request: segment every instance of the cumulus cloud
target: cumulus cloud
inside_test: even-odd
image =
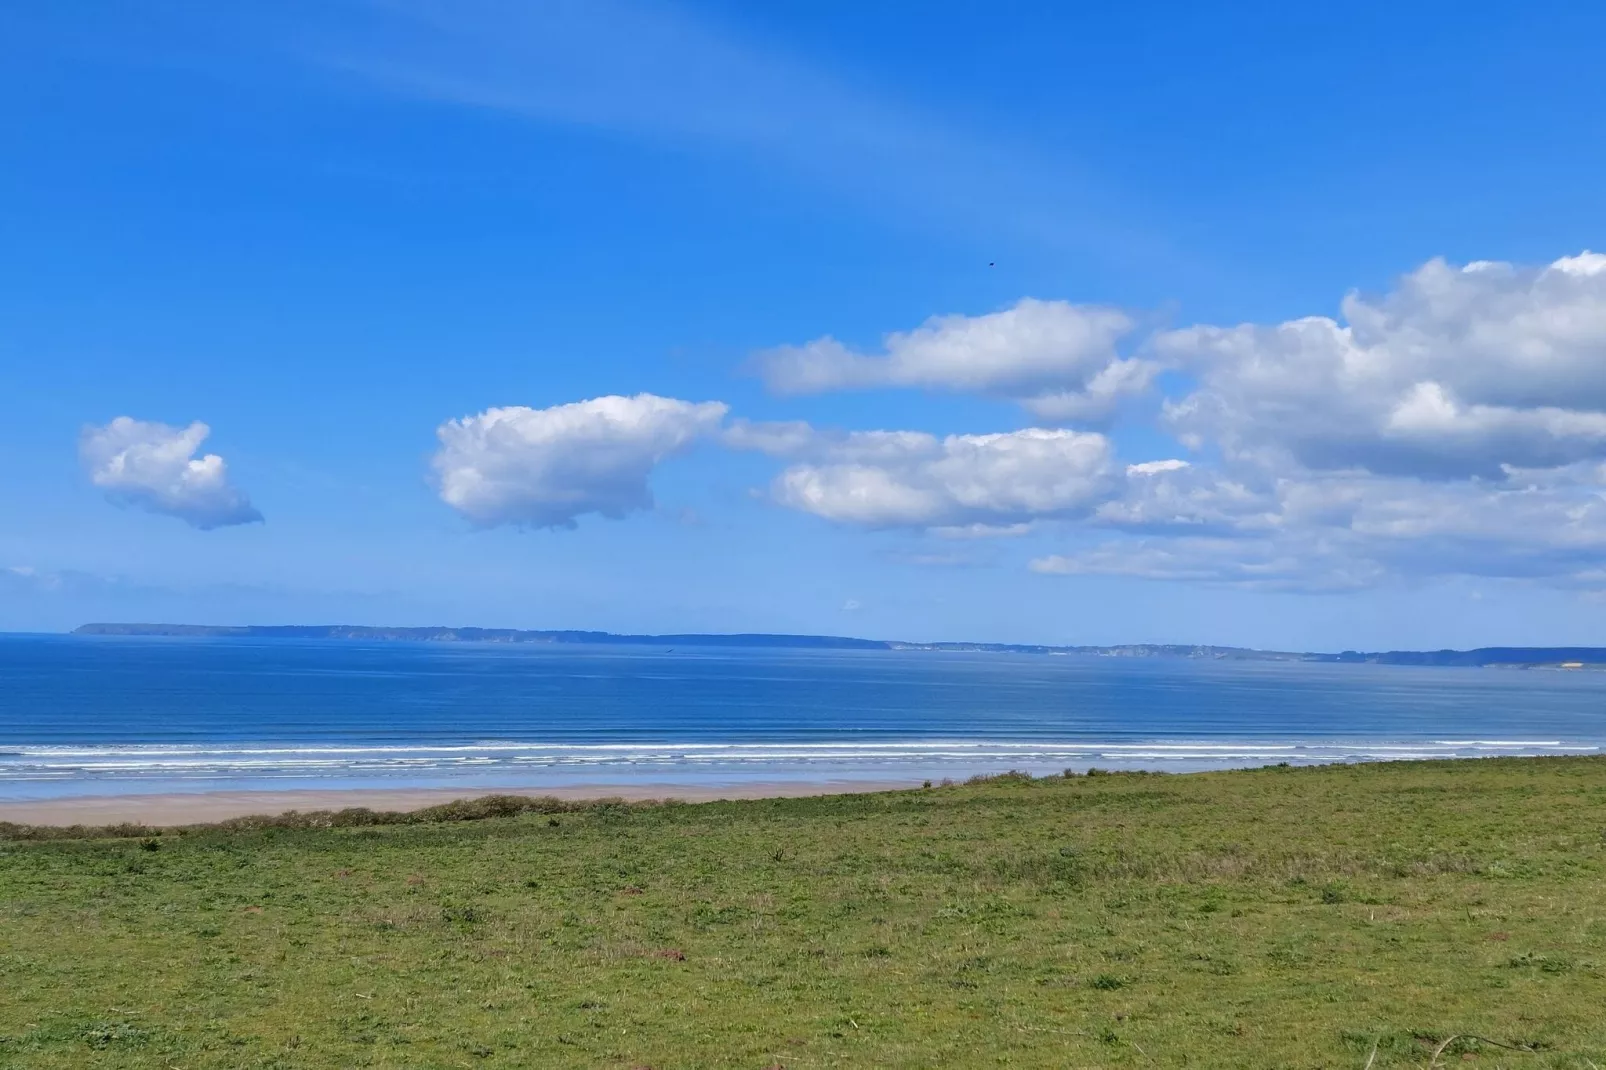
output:
[[[1606,591],[1606,327],[1606,256],[1585,252],[1534,269],[1482,261],[1458,267],[1436,259],[1411,272],[1380,297],[1344,297],[1339,316],[1162,330],[1120,352],[1135,324],[1117,309],[1029,299],[990,316],[939,316],[862,354],[830,338],[765,354],[759,365],[776,391],[802,393],[881,386],[950,390],[1014,399],[1043,425],[1108,418],[1125,398],[1151,389],[1157,368],[1172,369],[1178,386],[1159,416],[1187,456],[1118,457],[1103,433],[1036,426],[990,434],[937,435],[915,430],[833,431],[797,421],[726,420],[725,406],[650,397],[607,398],[544,410],[498,409],[443,425],[436,466],[443,498],[480,524],[564,525],[585,512],[616,516],[651,503],[647,480],[655,464],[701,438],[779,461],[768,495],[782,505],[851,527],[912,529],[942,540],[907,557],[924,565],[974,560],[956,540],[992,539],[982,557],[1008,556],[1008,536],[1030,536],[1040,574],[1125,576],[1279,589],[1331,591],[1438,576],[1473,575]]]
[[[1606,555],[1606,502],[1599,465],[1552,472],[1543,481],[1445,481],[1354,473],[1309,473],[1260,485],[1243,484],[1200,468],[1180,469],[1126,481],[1122,495],[1098,507],[1089,524],[1123,535],[1095,547],[1037,559],[1031,567],[1044,573],[1120,575],[1307,590],[1344,590],[1383,582],[1460,575],[1537,581],[1556,586],[1596,589],[1606,586],[1606,576],[1599,564]]]
[[[1205,458],[1126,465],[1119,492],[1097,506],[1086,524],[1113,534],[1109,541],[1035,559],[1034,571],[1062,574],[1105,574],[1289,589],[1332,590],[1450,575],[1495,576],[1592,590],[1606,583],[1606,358],[1606,256],[1585,252],[1534,269],[1483,261],[1457,267],[1436,259],[1413,271],[1382,297],[1347,296],[1339,319],[1313,316],[1278,323],[1188,327],[1154,335],[1145,352],[1194,379],[1190,389],[1164,406],[1163,424]]]
[[[1017,399],[1038,419],[1057,421],[1104,419],[1125,398],[1147,391],[1160,365],[1148,359],[1122,358],[1116,344],[1133,330],[1132,318],[1116,308],[1028,298],[1003,311],[977,316],[951,315],[933,317],[916,329],[885,335],[881,354],[857,353],[829,335],[799,346],[782,347],[759,356],[758,367],[770,388],[780,393],[795,394],[881,387],[906,387],[978,393]]]
[[[593,513],[616,519],[653,505],[648,479],[657,464],[718,431],[728,408],[720,402],[695,403],[643,393],[632,397],[608,396],[541,409],[502,407],[447,422],[436,430],[441,445],[432,463],[441,499],[480,526],[572,527],[579,516]]]
[[[92,483],[103,490],[110,501],[176,517],[202,530],[261,521],[263,515],[252,506],[246,494],[231,484],[224,459],[216,454],[195,455],[211,431],[207,425],[197,421],[182,429],[161,423],[139,421],[123,415],[100,427],[86,427],[79,438],[80,459]]]
[[[1534,270],[1484,261],[1457,267],[1435,259],[1403,278],[1392,292],[1373,300],[1353,293],[1342,302],[1342,321],[1318,315],[1272,325],[1200,326],[1160,333],[1153,341],[1154,353],[1193,372],[1198,389],[1166,406],[1166,421],[1186,443],[1218,445],[1228,458],[1319,470],[1352,469],[1433,479],[1500,476],[1505,466],[1552,467],[1606,454],[1606,256],[1586,252]]]
[[[1606,504],[1597,487],[1421,483],[1414,481],[1372,481],[1349,488],[1347,530],[1357,538],[1359,550],[1405,574],[1467,574],[1512,578],[1537,578],[1570,585],[1595,583],[1606,548]]]
[[[1010,433],[938,436],[915,432],[857,432],[819,438],[805,448],[818,459],[786,468],[775,480],[772,493],[779,503],[834,521],[872,527],[1005,527],[1047,516],[1071,516],[1084,513],[1110,492],[1113,476],[1110,442],[1102,434],[1030,428]]]
[[[1203,532],[1208,531],[1236,532],[1280,526],[1280,515],[1273,484],[1263,479],[1230,477],[1213,468],[1195,465],[1175,458],[1126,465],[1120,494],[1101,504],[1092,518],[1101,525],[1138,530]]]
[[[1100,369],[1077,388],[1052,390],[1018,400],[1034,418],[1052,422],[1091,422],[1105,419],[1127,398],[1140,396],[1149,390],[1163,365],[1153,360],[1133,358],[1113,360]]]

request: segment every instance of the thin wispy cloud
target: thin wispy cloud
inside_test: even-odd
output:
[[[1151,263],[1177,259],[1174,251],[1142,227],[1123,223],[1115,194],[1099,188],[1067,160],[1048,160],[999,136],[963,129],[680,8],[630,0],[550,0],[536,4],[500,0],[395,0],[363,7],[361,19],[303,37],[308,58],[393,93],[429,101],[512,113],[537,122],[592,129],[673,149],[736,155],[867,203],[879,213],[962,231],[966,236],[1002,239]]]

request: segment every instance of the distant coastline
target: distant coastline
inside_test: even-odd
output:
[[[757,633],[718,634],[696,633],[648,635],[574,630],[537,630],[437,627],[390,627],[345,625],[231,626],[135,623],[89,623],[74,630],[73,635],[102,636],[512,643],[685,647],[730,647],[783,649],[892,650],[1011,653],[1076,656],[1406,665],[1419,666],[1606,669],[1606,647],[1493,647],[1463,650],[1359,652],[1330,653],[1278,651],[1222,646],[1170,644],[1130,644],[1106,646],[1066,646],[964,642],[914,642],[834,636]]]

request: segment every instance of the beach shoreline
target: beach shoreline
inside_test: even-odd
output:
[[[895,790],[919,786],[919,780],[793,780],[716,783],[590,783],[548,787],[400,788],[298,789],[68,796],[26,800],[0,800],[0,823],[43,826],[138,824],[160,827],[210,823],[241,817],[362,807],[377,811],[411,811],[459,800],[498,795],[557,798],[573,802],[617,798],[629,801],[674,800],[686,802],[788,798]]]

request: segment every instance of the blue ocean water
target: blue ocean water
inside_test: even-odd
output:
[[[899,651],[831,651],[220,639],[0,636],[0,800],[127,792],[405,786],[494,787],[808,779],[919,780],[1019,768],[1041,773],[1091,766],[1181,771],[1274,763],[1551,753],[1594,753],[1606,744],[1606,673]]]

